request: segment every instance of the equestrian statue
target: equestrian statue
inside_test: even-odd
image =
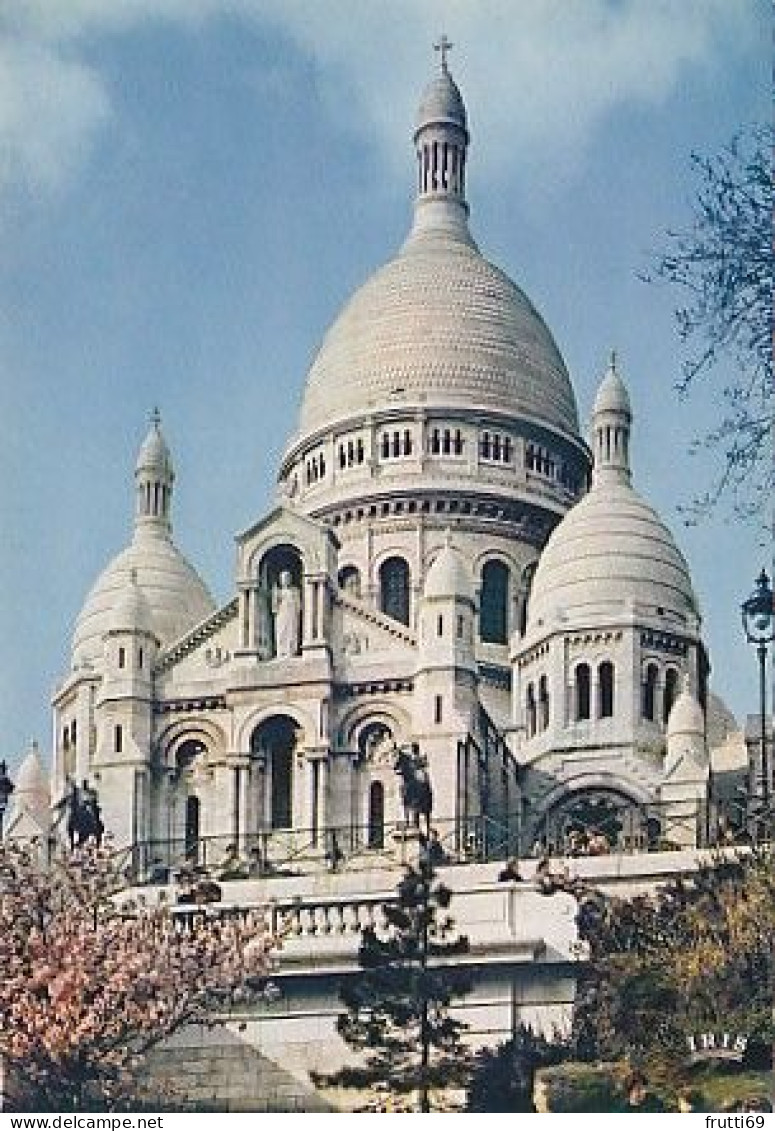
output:
[[[65,793],[54,808],[66,814],[68,839],[71,850],[75,847],[80,847],[93,838],[98,848],[101,847],[104,831],[97,791],[85,780],[79,788],[73,780],[68,777]]]
[[[422,817],[424,825],[424,832],[427,837],[430,833],[430,823],[433,801],[433,794],[427,767],[427,760],[421,755],[418,744],[413,744],[409,747],[397,748],[394,761],[394,769],[401,779],[401,793],[404,810],[405,820],[419,830]]]

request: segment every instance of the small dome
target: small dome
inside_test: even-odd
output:
[[[131,544],[113,559],[97,580],[89,593],[76,623],[73,641],[72,660],[74,667],[102,659],[104,634],[116,627],[117,610],[124,607],[121,617],[140,614],[148,631],[152,631],[162,646],[172,643],[215,611],[215,604],[198,574],[169,538],[142,529],[137,531]],[[130,589],[139,589],[142,605],[135,605]],[[136,576],[136,584],[129,580],[132,570]]]
[[[634,605],[653,615],[669,615],[694,630],[699,614],[687,564],[670,532],[652,508],[628,484],[620,483],[595,486],[566,516],[554,531],[540,557],[530,594],[528,612],[528,632],[531,636],[541,626],[548,627],[564,615],[576,620],[599,614],[612,615]]]
[[[631,417],[632,413],[628,391],[616,368],[615,356],[612,357],[609,367],[598,389],[593,410],[594,415],[613,412]]]
[[[420,100],[417,119],[417,132],[430,124],[445,123],[456,125],[465,131],[467,126],[467,118],[465,106],[459,89],[445,68],[426,88]]]
[[[684,688],[674,703],[669,715],[667,727],[667,735],[668,739],[679,736],[703,736],[705,731],[705,718],[700,704],[689,688],[688,677],[685,677]]]
[[[470,601],[473,600],[471,576],[461,555],[451,544],[447,543],[442,548],[433,561],[426,576],[423,592],[424,598],[436,598],[463,597]]]
[[[48,800],[50,794],[49,779],[44,770],[39,754],[37,743],[33,742],[19,769],[15,783],[14,797],[18,799],[22,796]]]

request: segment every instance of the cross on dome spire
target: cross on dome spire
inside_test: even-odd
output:
[[[445,33],[442,33],[439,42],[434,44],[434,50],[439,52],[441,61],[441,68],[444,73],[448,73],[447,61],[446,57],[448,53],[454,45],[447,37]]]

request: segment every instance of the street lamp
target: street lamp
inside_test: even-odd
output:
[[[742,605],[742,620],[747,642],[756,645],[760,671],[760,703],[762,794],[762,807],[765,823],[769,815],[770,785],[769,762],[767,750],[766,656],[768,644],[775,640],[775,610],[773,600],[773,593],[767,573],[762,569],[752,594]]]
[[[15,788],[8,774],[6,760],[0,761],[0,841],[2,841],[3,829],[3,819],[9,798]]]

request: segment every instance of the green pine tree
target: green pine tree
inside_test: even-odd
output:
[[[420,1112],[429,1112],[431,1090],[464,1085],[468,1078],[470,1057],[461,1040],[466,1025],[450,1015],[450,1004],[471,990],[471,977],[457,959],[468,950],[468,939],[457,934],[448,910],[453,894],[437,878],[431,861],[424,852],[416,866],[407,866],[397,890],[397,898],[384,906],[385,923],[382,929],[364,928],[359,953],[361,973],[345,981],[339,993],[346,1010],[338,1017],[337,1030],[348,1045],[363,1056],[359,1063],[317,1081],[352,1088],[379,1087],[394,1095],[418,1094]]]

